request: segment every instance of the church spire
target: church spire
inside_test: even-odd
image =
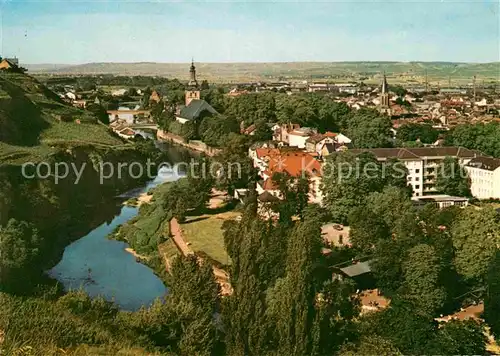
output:
[[[383,73],[383,78],[382,82],[381,93],[388,93],[388,87],[385,71]]]
[[[389,90],[386,77],[385,71],[384,70],[383,77],[380,95],[380,106],[382,110],[385,110],[389,108]]]
[[[194,63],[194,58],[192,58],[192,62],[190,68],[190,80],[188,84],[190,87],[194,87],[196,88],[198,87],[198,83],[196,77],[196,69]]]

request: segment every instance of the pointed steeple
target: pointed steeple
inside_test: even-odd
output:
[[[188,84],[191,87],[193,87],[197,88],[198,87],[198,83],[196,79],[196,69],[194,63],[194,58],[192,58],[192,62],[190,68],[190,80]]]
[[[389,108],[389,90],[386,77],[385,71],[384,70],[383,77],[380,95],[380,105],[381,109],[385,109]]]
[[[388,93],[388,87],[385,71],[383,73],[383,77],[381,89],[381,93]]]

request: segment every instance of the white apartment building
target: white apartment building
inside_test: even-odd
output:
[[[382,162],[392,159],[397,159],[405,164],[408,171],[408,184],[412,186],[413,190],[413,196],[416,197],[436,194],[435,183],[437,169],[446,157],[457,157],[461,165],[464,166],[477,156],[477,153],[468,149],[460,147],[423,147],[421,148],[387,148],[365,149],[355,149],[349,151],[356,153],[369,152],[375,155],[378,161]]]
[[[471,191],[473,196],[479,199],[492,199],[490,198],[500,199],[500,159],[489,157],[479,156],[469,161],[465,166],[465,167],[471,180]]]

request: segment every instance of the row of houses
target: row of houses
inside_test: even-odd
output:
[[[321,191],[321,175],[324,157],[328,155],[329,150],[324,150],[329,146],[333,147],[332,151],[336,152],[348,150],[356,155],[365,152],[373,154],[379,162],[385,162],[392,159],[396,159],[403,163],[407,170],[408,185],[412,188],[414,201],[421,202],[432,200],[441,207],[453,204],[463,205],[467,203],[461,198],[452,199],[440,195],[436,188],[436,176],[439,169],[446,157],[456,157],[460,165],[464,167],[471,182],[471,190],[474,197],[481,199],[500,199],[500,159],[484,156],[479,152],[460,147],[385,148],[365,149],[350,149],[347,145],[343,145],[336,141],[336,137],[346,137],[339,134],[328,133],[323,135],[316,134],[313,140],[309,140],[310,146],[304,147],[280,145],[265,144],[250,148],[249,155],[262,180],[258,183],[257,190],[259,194],[266,192],[279,198],[279,191],[273,183],[271,178],[275,172],[285,172],[293,176],[299,176],[303,170],[310,175],[310,202],[321,204],[324,196]]]

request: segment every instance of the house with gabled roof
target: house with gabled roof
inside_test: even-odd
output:
[[[183,106],[178,109],[176,116],[176,120],[182,124],[183,124],[189,121],[193,121],[200,120],[207,116],[211,116],[219,113],[209,104],[205,100],[199,99],[192,99],[187,106]]]

